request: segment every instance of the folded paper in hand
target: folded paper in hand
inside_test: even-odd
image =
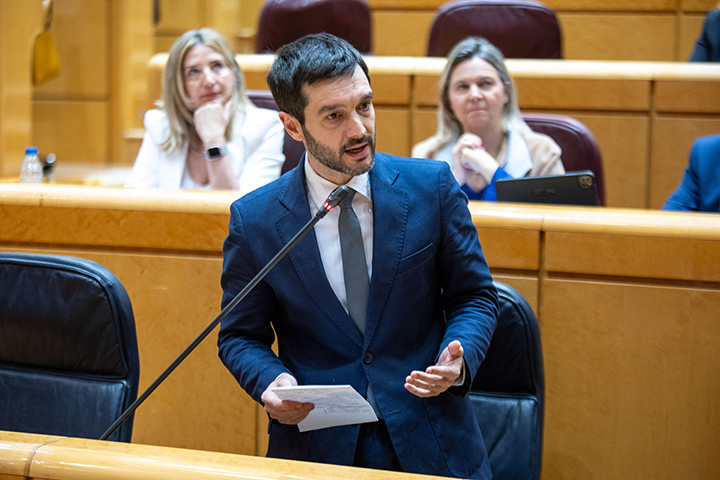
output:
[[[295,401],[305,403],[313,403],[315,407],[304,420],[297,425],[301,432],[337,426],[373,422],[378,420],[370,404],[355,390],[349,385],[334,386],[318,385],[309,386],[277,387],[271,389],[283,400]]]

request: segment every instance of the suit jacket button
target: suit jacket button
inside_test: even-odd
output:
[[[366,352],[364,356],[364,362],[365,364],[369,364],[371,363],[373,359],[373,355],[369,352]]]

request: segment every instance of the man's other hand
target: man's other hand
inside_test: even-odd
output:
[[[444,349],[439,358],[437,364],[429,367],[424,371],[413,371],[406,379],[405,388],[414,395],[421,397],[431,397],[436,396],[444,392],[453,385],[456,380],[461,375],[463,366],[463,349],[460,341],[454,340]]]

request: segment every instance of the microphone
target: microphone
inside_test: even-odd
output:
[[[349,192],[349,188],[343,185],[335,189],[328,197],[322,206],[313,217],[271,260],[234,298],[202,332],[130,406],[100,438],[100,440],[107,440],[135,411],[143,402],[177,367],[242,300],[269,272],[314,226],[319,220],[323,218],[345,198]]]

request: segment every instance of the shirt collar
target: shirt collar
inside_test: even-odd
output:
[[[317,208],[320,208],[330,193],[339,186],[325,179],[315,172],[306,156],[304,163],[304,170],[309,201]],[[345,184],[370,201],[371,197],[368,172],[357,176],[353,176],[349,182]]]

